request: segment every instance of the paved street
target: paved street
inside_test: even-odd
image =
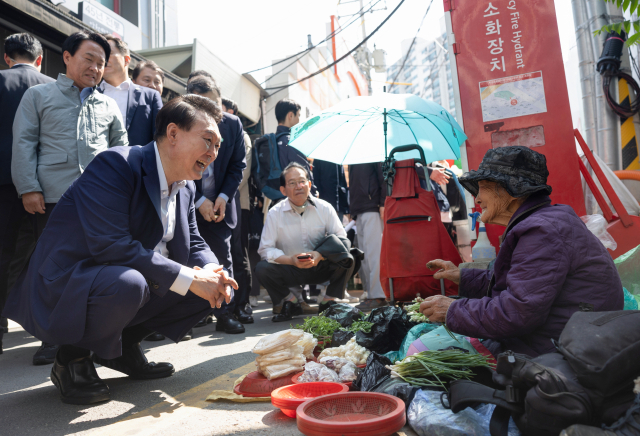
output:
[[[25,435],[181,435],[300,435],[293,419],[288,418],[269,403],[257,403],[205,402],[207,395],[215,389],[230,389],[237,378],[254,370],[254,355],[249,351],[261,337],[289,326],[271,323],[271,305],[261,302],[254,314],[256,323],[248,326],[245,335],[229,335],[215,331],[215,323],[195,330],[194,339],[176,345],[167,340],[160,342],[142,342],[149,361],[170,361],[176,368],[176,374],[169,378],[147,381],[131,380],[122,374],[99,366],[98,373],[110,386],[112,402],[90,407],[64,404],[59,400],[58,391],[49,380],[50,366],[31,366],[31,358],[40,343],[14,323],[4,338],[4,353],[0,358],[0,435],[20,436]],[[399,434],[415,434],[405,426],[405,432]]]

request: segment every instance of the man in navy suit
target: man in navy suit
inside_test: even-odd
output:
[[[26,90],[33,86],[54,81],[55,80],[40,73],[43,56],[42,46],[38,40],[29,34],[24,33],[11,35],[4,40],[4,60],[11,69],[0,71],[0,131],[0,314],[7,296],[11,262],[19,251],[25,262],[32,245],[28,247],[17,247],[19,230],[23,221],[30,218],[27,213],[12,181],[11,170],[11,162],[13,135],[12,128],[17,108]],[[0,323],[0,354],[2,354],[2,337],[8,322],[4,317]]]
[[[128,136],[130,145],[144,145],[152,141],[155,130],[156,117],[163,104],[160,93],[153,89],[134,84],[128,77],[128,69],[131,59],[127,44],[123,41],[110,35],[104,35],[111,47],[111,55],[105,68],[104,79],[99,89],[102,93],[114,99],[119,106]]]
[[[231,243],[232,231],[239,223],[236,204],[239,200],[237,193],[246,165],[246,153],[244,143],[243,127],[238,117],[224,112],[222,120],[218,125],[222,139],[221,149],[217,160],[196,184],[197,190],[195,204],[198,209],[198,226],[202,236],[225,268],[232,270]],[[217,319],[216,330],[228,333],[243,333],[245,329],[242,323],[252,323],[253,319],[248,313],[234,318],[235,300],[232,303],[212,313]],[[222,106],[220,90],[212,77],[204,75],[189,78],[187,92],[204,96]]]
[[[193,94],[172,99],[158,114],[156,140],[144,146],[124,146],[112,148],[97,155],[84,172],[67,190],[53,211],[28,265],[21,274],[6,304],[4,314],[22,325],[26,331],[43,340],[60,345],[51,373],[51,379],[60,392],[63,403],[88,404],[110,400],[109,388],[97,375],[93,361],[138,379],[150,379],[171,376],[175,370],[170,363],[148,363],[139,342],[152,331],[158,331],[176,342],[213,308],[230,302],[237,285],[219,265],[217,259],[198,232],[194,202],[196,191],[192,180],[199,179],[217,155],[221,137],[216,123],[221,119],[221,109],[208,99]]]

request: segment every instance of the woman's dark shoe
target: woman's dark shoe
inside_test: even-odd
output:
[[[250,303],[246,303],[244,307],[244,311],[248,314],[251,315],[253,314],[253,310]]]
[[[291,320],[295,316],[303,314],[303,310],[300,303],[294,303],[290,301],[285,301],[279,314],[272,317],[272,322],[283,322]]]
[[[163,362],[159,363],[152,362],[148,362],[139,343],[126,348],[123,347],[123,352],[122,356],[112,359],[104,359],[93,353],[93,361],[101,365],[123,373],[134,379],[152,379],[168,377],[172,375],[175,371],[172,364]]]
[[[319,304],[318,311],[318,313],[321,313],[327,310],[331,305],[338,304],[335,300],[329,300]]]
[[[53,363],[56,357],[56,354],[59,348],[59,345],[50,344],[43,341],[41,345],[36,352],[33,357],[33,365],[44,365]]]
[[[192,339],[193,337],[193,329],[190,329],[180,340],[180,342],[184,341],[188,341]]]
[[[242,308],[236,308],[234,314],[236,318],[240,323],[245,324],[250,324],[254,323],[254,321],[253,317]]]
[[[375,299],[366,299],[361,303],[355,306],[355,308],[360,310],[364,312],[369,312],[376,308],[388,306],[388,302],[383,298],[379,298]]]
[[[245,329],[243,325],[230,314],[227,313],[217,316],[216,331],[223,331],[226,333],[233,334],[244,333]]]
[[[165,336],[157,332],[153,332],[153,333],[146,337],[145,340],[148,341],[162,341],[162,340],[166,339]]]
[[[69,404],[87,405],[110,400],[109,388],[99,377],[92,362],[90,357],[85,357],[73,360],[66,365],[62,365],[56,356],[51,372],[51,380],[60,392],[62,401]]]
[[[213,316],[211,315],[207,315],[194,326],[194,327],[198,328],[199,327],[203,327],[213,322]]]

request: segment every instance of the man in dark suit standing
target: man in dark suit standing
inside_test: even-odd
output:
[[[40,42],[32,36],[26,33],[9,35],[4,42],[4,60],[11,69],[0,71],[0,130],[0,312],[1,314],[8,292],[9,268],[12,260],[16,254],[18,235],[23,220],[30,219],[12,181],[11,172],[11,162],[13,137],[12,128],[16,112],[23,95],[28,88],[39,84],[53,82],[53,79],[40,73],[41,65],[43,58],[43,52]],[[2,354],[2,339],[7,323],[6,317],[0,321],[0,354]],[[28,249],[23,251],[28,255]]]
[[[203,237],[223,266],[232,271],[231,242],[232,230],[240,224],[236,204],[239,199],[236,194],[246,166],[246,155],[242,125],[238,117],[224,112],[223,117],[218,125],[222,139],[221,149],[217,160],[196,184],[197,191],[195,205],[198,210],[198,228]],[[238,316],[234,317],[235,301],[228,305],[212,312],[217,319],[216,330],[228,333],[243,333],[245,329],[242,323],[253,323],[253,318],[244,311]],[[187,92],[207,97],[221,106],[220,90],[212,76],[199,75],[188,80]]]
[[[148,363],[139,342],[154,330],[177,342],[201,318],[224,302],[230,302],[237,285],[219,265],[216,258],[198,232],[196,221],[194,179],[199,179],[217,155],[221,143],[217,123],[221,117],[220,108],[206,98],[190,95],[173,99],[158,114],[156,140],[144,146],[118,146],[98,154],[63,195],[52,212],[27,268],[23,270],[6,304],[5,314],[40,339],[60,345],[51,373],[51,380],[60,392],[63,403],[90,404],[110,400],[109,388],[97,375],[94,362],[139,379],[153,379],[171,376],[175,370],[170,363]]]
[[[155,130],[156,115],[163,106],[160,93],[153,89],[134,84],[128,77],[128,68],[131,60],[129,48],[125,42],[110,35],[104,35],[111,47],[111,55],[105,69],[103,82],[98,89],[104,94],[114,99],[119,106],[128,135],[130,145],[143,145],[152,141]]]

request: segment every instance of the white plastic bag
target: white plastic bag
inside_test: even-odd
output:
[[[304,332],[303,336],[294,344],[303,347],[303,353],[307,359],[313,359],[313,352],[316,347],[318,342],[316,338],[314,338],[312,334]]]
[[[346,365],[342,366],[338,374],[341,382],[345,383],[350,382],[354,382],[358,376],[359,370],[353,362],[348,362]]]
[[[340,382],[340,378],[336,372],[328,368],[324,365],[319,363],[313,362],[307,362],[305,366],[305,371],[298,380],[303,383],[312,382]]]
[[[599,239],[605,248],[615,251],[617,247],[617,244],[613,237],[607,232],[607,221],[602,215],[596,214],[594,215],[590,215],[582,216],[581,219],[585,224],[588,229]]]
[[[252,350],[253,353],[263,355],[287,348],[294,344],[303,336],[304,332],[298,329],[290,329],[282,331],[264,337],[256,344]]]
[[[295,373],[303,371],[305,359],[297,359],[299,360],[284,361],[281,363],[268,366],[261,371],[261,372],[267,379],[271,380]]]
[[[290,347],[285,349],[270,353],[261,355],[256,358],[257,365],[265,367],[282,361],[289,360],[299,358],[302,356],[303,348],[300,346],[294,345]]]

